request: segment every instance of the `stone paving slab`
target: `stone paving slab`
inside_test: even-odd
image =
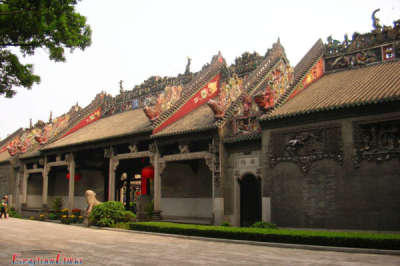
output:
[[[0,265],[10,265],[13,254],[20,254],[19,258],[45,257],[54,258],[59,254],[69,258],[82,259],[82,265],[203,265],[346,265],[350,266],[357,265],[400,265],[400,256],[391,255],[363,254],[328,251],[321,251],[242,244],[214,241],[208,241],[142,233],[95,229],[85,227],[9,218],[0,220]]]

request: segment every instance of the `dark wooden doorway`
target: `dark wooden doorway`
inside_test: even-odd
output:
[[[247,174],[239,181],[240,185],[240,226],[250,226],[256,222],[261,220],[261,187],[260,180],[251,174]]]

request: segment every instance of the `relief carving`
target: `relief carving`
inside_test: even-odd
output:
[[[372,123],[359,124],[355,124],[354,135],[354,146],[353,165],[357,168],[362,160],[381,162],[390,160],[394,158],[400,158],[400,120],[393,120],[391,121],[384,121]]]
[[[296,129],[292,131],[280,132],[275,132],[271,134],[270,146],[269,163],[271,169],[281,162],[291,162],[296,163],[304,174],[308,172],[315,161],[326,159],[332,159],[341,164],[343,163],[342,141],[341,130],[339,125],[320,128]]]

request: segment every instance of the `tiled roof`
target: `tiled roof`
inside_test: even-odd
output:
[[[40,150],[40,146],[36,146],[35,148],[30,151],[27,152],[20,155],[19,158],[22,159],[26,159],[35,157],[39,157],[41,155]]]
[[[41,150],[48,150],[73,145],[83,144],[84,143],[98,141],[106,139],[118,137],[141,132],[151,131],[151,125],[148,119],[145,115],[142,109],[137,109],[129,111],[104,118],[98,120],[77,131],[46,146]]]
[[[167,136],[188,133],[196,131],[200,131],[215,128],[214,123],[214,114],[210,108],[206,105],[202,105],[174,123],[171,124],[164,129],[158,133],[151,136],[155,138],[162,136]]]
[[[349,70],[324,75],[324,76],[297,95],[270,113],[263,116],[261,120],[269,120],[321,111],[339,109],[339,108],[352,107],[368,104],[374,104],[389,101],[400,100],[400,60]]]
[[[256,140],[261,139],[261,132],[252,132],[252,133],[235,136],[225,138],[224,141],[224,143],[234,143],[244,141]]]

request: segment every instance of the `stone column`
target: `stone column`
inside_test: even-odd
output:
[[[23,175],[23,173],[21,173],[21,169],[18,169],[16,172],[15,191],[15,200],[14,198],[15,206],[16,208],[19,213],[21,212],[20,192],[21,175],[22,177]],[[14,171],[14,169],[12,170]],[[23,180],[23,177],[22,178]]]
[[[224,221],[224,205],[223,178],[221,170],[221,166],[223,163],[222,159],[224,150],[222,141],[218,138],[217,140],[213,140],[213,142],[210,147],[211,157],[205,158],[205,161],[210,170],[212,174],[212,194],[213,204],[212,208],[214,221],[214,225],[221,225]]]
[[[115,172],[118,166],[119,162],[119,160],[112,157],[110,157],[109,166],[109,178],[108,197],[108,201],[114,201],[115,199]]]
[[[24,170],[22,184],[22,190],[23,188],[22,195],[22,205],[25,205],[26,207],[27,201],[27,195],[28,181],[29,175],[28,171],[26,167],[26,165],[24,165]]]
[[[154,155],[154,211],[160,211],[161,195],[161,174],[159,160],[160,156],[158,150]]]
[[[42,198],[43,209],[48,209],[48,176],[49,170],[46,164],[47,163],[45,163],[42,174],[43,178]]]
[[[271,131],[263,131],[262,136],[262,147],[260,159],[261,159],[260,163],[261,171],[261,180],[262,202],[262,220],[266,222],[271,222],[271,206],[272,184],[272,178],[268,167],[269,161],[268,156],[269,152],[269,146],[271,135]]]
[[[75,168],[75,161],[73,156],[73,152],[68,155],[68,168],[70,176],[69,181],[69,187],[68,200],[68,204],[69,214],[71,214],[74,207],[74,186]]]

